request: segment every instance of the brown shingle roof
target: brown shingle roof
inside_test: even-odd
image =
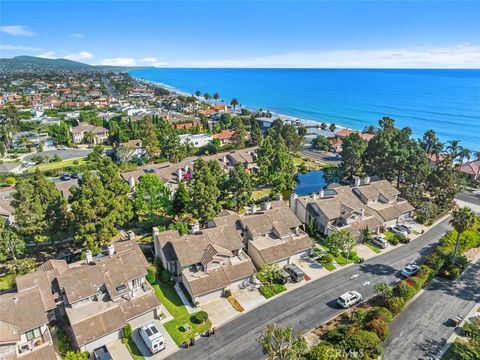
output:
[[[119,303],[122,310],[127,321],[131,319],[139,316],[160,306],[161,305],[157,297],[153,291],[145,295],[140,296],[129,301],[123,301]]]
[[[37,271],[16,277],[16,284],[19,291],[22,291],[31,288],[37,287],[40,291],[43,304],[46,311],[54,309],[56,307],[54,298],[52,292],[52,286],[51,279],[45,271],[37,270]]]
[[[97,294],[98,288],[104,284],[104,277],[98,266],[90,265],[83,265],[70,269],[69,271],[57,277],[60,288],[64,289],[68,302],[72,303]]]

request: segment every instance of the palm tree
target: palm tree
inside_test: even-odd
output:
[[[204,95],[204,99],[207,101],[211,99],[211,97],[209,93],[207,91]]]
[[[219,97],[219,93],[217,92],[215,92],[213,96],[213,97],[216,103],[218,101]]]
[[[458,157],[460,160],[460,167],[462,166],[465,159],[467,159],[467,161],[469,161],[471,156],[471,151],[468,149],[464,147],[460,146],[458,152]]]
[[[461,236],[464,231],[472,227],[475,221],[475,215],[471,208],[467,207],[456,209],[452,212],[453,217],[450,221],[450,223],[454,228],[457,232],[457,236],[454,250],[452,258],[452,266],[455,265],[457,255]]]
[[[260,273],[264,278],[266,280],[269,282],[269,285],[272,285],[274,281],[279,278],[282,274],[282,271],[280,267],[275,263],[271,264],[268,264],[264,265],[260,271]]]
[[[197,98],[200,97],[201,93],[200,90],[197,90],[195,93],[195,94]]]
[[[94,141],[94,135],[93,133],[89,131],[90,132],[86,132],[84,136],[84,141],[87,143],[92,144]]]
[[[421,141],[422,146],[426,153],[430,155],[434,146],[438,141],[436,134],[434,130],[430,129],[431,130],[428,130],[424,133],[422,143]]]
[[[460,140],[451,140],[446,143],[448,143],[448,147],[447,145],[446,149],[449,153],[451,156],[452,162],[456,157],[457,159],[459,149],[460,145],[459,147]]]
[[[232,105],[234,110],[235,110],[236,106],[240,105],[239,104],[238,100],[234,98],[235,99],[232,99],[230,104]]]

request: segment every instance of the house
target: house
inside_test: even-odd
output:
[[[414,209],[406,200],[398,196],[399,192],[391,183],[385,180],[372,181],[368,176],[364,180],[356,179],[354,186],[333,186],[321,191],[317,194],[299,197],[292,193],[290,200],[290,207],[301,221],[306,224],[315,223],[319,233],[326,236],[337,230],[343,229],[347,230],[359,241],[363,240],[364,230],[368,229],[373,232],[378,232],[380,228],[393,225],[410,217]]]
[[[433,154],[427,154],[427,157],[429,161],[429,165],[431,169],[435,169],[438,165],[440,163],[445,159],[445,157],[439,154],[435,154],[431,153]]]
[[[283,201],[279,201],[262,203],[260,211],[253,205],[250,212],[251,213],[240,217],[239,224],[242,231],[247,253],[254,263],[257,268],[261,268],[265,264],[275,263],[282,267],[287,264],[310,255],[313,245],[313,241],[301,228],[302,224],[292,211]]]
[[[119,144],[119,149],[121,150],[117,154],[118,157],[121,157],[120,162],[131,160],[135,161],[144,159],[147,155],[146,149],[143,146],[143,142],[140,140],[130,140]]]
[[[45,360],[58,359],[54,349],[49,327],[49,323],[40,288],[35,285],[26,289],[18,289],[18,292],[8,293],[0,295],[0,359]]]
[[[101,126],[92,125],[87,123],[80,123],[78,126],[71,128],[72,139],[75,144],[85,143],[87,142],[95,144],[102,144],[108,140],[109,131]],[[92,139],[88,139],[89,136]]]
[[[194,303],[201,303],[222,296],[226,289],[233,291],[252,282],[255,272],[255,268],[250,258],[244,251],[244,244],[236,223],[238,219],[238,214],[229,211],[225,211],[209,223],[209,227],[201,230],[198,225],[193,227],[190,234],[182,236],[175,230],[159,232],[155,227],[153,236],[156,257],[160,260],[163,267],[172,273],[177,280],[183,284]]]
[[[472,161],[465,163],[461,165],[460,170],[465,176],[473,180],[475,180],[480,181],[480,160],[475,160],[477,161]]]
[[[135,328],[159,316],[161,312],[161,305],[151,286],[146,280],[148,263],[140,248],[134,240],[117,242],[108,246],[108,252],[93,257],[91,251],[86,251],[86,256],[84,260],[72,264],[62,265],[63,271],[57,276],[55,285],[58,290],[58,300],[57,312],[67,318],[73,341],[76,347],[80,350],[90,352],[97,348],[122,337],[122,328],[128,323]],[[60,264],[54,264],[58,268]]]
[[[194,147],[199,148],[209,144],[213,139],[214,138],[210,135],[204,134],[181,134],[183,135],[178,135],[181,144],[189,144]]]
[[[215,139],[219,139],[219,140],[222,146],[223,145],[230,143],[235,133],[234,131],[230,130],[223,130],[222,132],[214,134],[211,136]]]

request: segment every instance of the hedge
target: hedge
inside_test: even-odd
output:
[[[191,320],[193,323],[200,324],[205,323],[208,319],[208,313],[204,311],[200,311],[192,315]]]

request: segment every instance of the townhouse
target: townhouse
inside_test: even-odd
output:
[[[81,123],[77,126],[73,127],[70,131],[72,135],[72,139],[75,144],[87,143],[100,144],[104,143],[108,140],[108,136],[109,132],[108,130],[100,126],[93,125],[86,123]]]
[[[347,230],[359,241],[363,240],[364,230],[367,229],[373,232],[377,232],[383,227],[391,226],[412,216],[414,208],[409,202],[399,196],[400,192],[387,180],[372,181],[368,176],[363,179],[356,178],[353,186],[343,186],[335,185],[321,191],[317,194],[299,197],[293,193],[290,199],[290,207],[301,221],[307,224],[314,222],[319,233],[326,236],[337,230],[343,229]]]

